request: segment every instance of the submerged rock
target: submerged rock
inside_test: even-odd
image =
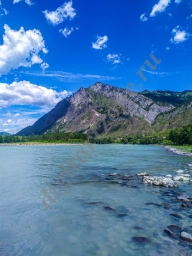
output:
[[[149,242],[149,239],[145,237],[132,237],[132,240],[135,242],[140,243],[144,243]]]
[[[121,213],[123,214],[118,214],[117,216],[118,218],[122,218],[128,216],[126,213]]]
[[[192,244],[192,237],[189,233],[185,232],[181,232],[180,238],[188,242],[191,242]]]
[[[168,228],[172,231],[177,231],[177,230],[181,231],[183,229],[179,226],[175,225],[169,225]]]
[[[175,238],[176,238],[174,234],[168,229],[164,229],[164,232],[170,236],[170,237]]]
[[[143,228],[138,226],[134,226],[133,229],[138,230],[143,230]]]
[[[171,178],[160,176],[144,176],[142,182],[142,183],[152,185],[158,186],[169,187],[173,188],[174,187],[178,187],[177,183],[174,182]]]
[[[178,200],[182,200],[186,202],[190,202],[191,201],[189,196],[185,193],[184,193],[177,197]]]
[[[170,214],[170,215],[179,219],[183,219],[182,218],[179,214],[172,213],[174,214]]]
[[[104,209],[110,211],[114,211],[116,210],[108,206],[104,207]]]

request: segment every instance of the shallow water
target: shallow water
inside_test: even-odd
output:
[[[71,159],[76,159],[76,153],[84,147],[87,152],[91,152],[88,146],[36,146],[0,147],[0,161],[1,165],[0,178],[1,182],[0,191],[0,256],[79,256],[110,256],[139,255],[153,256],[160,255],[191,255],[192,247],[189,243],[181,241],[177,232],[175,240],[171,238],[163,231],[168,225],[175,224],[192,234],[192,219],[188,217],[192,212],[190,208],[181,208],[181,202],[173,201],[176,197],[175,192],[186,192],[192,198],[192,184],[184,183],[179,183],[179,189],[160,188],[141,184],[141,179],[133,179],[124,184],[113,183],[113,178],[107,175],[111,173],[117,173],[135,176],[136,173],[147,172],[152,175],[158,175],[175,174],[175,170],[182,169],[191,172],[188,164],[192,162],[192,157],[177,156],[158,146],[110,145],[94,145],[92,153],[89,158],[82,158],[83,163],[78,163],[79,171],[74,171],[67,161]],[[67,173],[63,172],[66,183],[62,186],[58,184],[58,179],[65,166],[68,166],[68,171],[75,176],[70,178]],[[54,201],[52,203],[45,197],[46,203],[52,207],[48,209],[42,204],[43,188],[49,193]],[[136,243],[132,238],[139,236],[148,238],[147,243]],[[171,213],[178,213],[183,219],[175,218]],[[164,202],[169,204],[168,208],[161,206]],[[60,195],[56,196],[51,188],[56,190]]]

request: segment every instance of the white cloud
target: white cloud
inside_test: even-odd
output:
[[[101,37],[103,36],[97,36],[97,41],[92,43],[92,48],[99,50],[101,50],[107,47],[106,44],[107,40],[108,42],[108,38],[105,34],[105,36]]]
[[[154,75],[166,76],[171,74],[172,73],[166,72],[159,72],[147,70],[143,69],[143,71],[148,73]]]
[[[191,15],[187,17],[187,21],[188,20],[192,18],[192,13]]]
[[[21,130],[22,129],[28,126],[32,125],[36,122],[38,118],[34,118],[32,113],[32,115],[29,113],[27,116],[25,112],[23,112],[22,114],[21,112],[21,116],[18,120],[18,118],[14,118],[13,117],[12,122],[8,123],[7,120],[1,119],[0,117],[0,131],[8,132],[14,134]],[[41,114],[45,114],[47,112],[44,112]],[[6,130],[5,128],[6,126]]]
[[[65,90],[60,92],[58,92],[52,89],[48,89],[45,87],[36,85],[31,83],[27,81],[21,81],[19,82],[13,82],[12,84],[0,83],[0,108],[4,108],[9,106],[18,105],[29,105],[45,107],[49,107],[54,106],[61,100],[70,94],[71,93]]]
[[[3,16],[8,14],[8,11],[2,7],[2,3],[1,0],[0,1],[0,16]]]
[[[48,72],[44,73],[40,72],[21,72],[19,73],[31,76],[44,77],[50,77],[55,78],[61,81],[74,82],[74,81],[87,80],[101,80],[103,81],[120,79],[112,76],[106,76],[94,74],[88,74],[72,73],[60,71],[54,71],[52,72]]]
[[[108,61],[114,63],[112,64],[116,64],[121,63],[120,56],[117,54],[109,54],[108,53],[107,58]]]
[[[168,51],[169,49],[170,51],[170,47],[168,46],[164,49]]]
[[[55,11],[52,11],[50,12],[46,10],[42,12],[45,14],[45,18],[53,25],[57,25],[61,23],[66,19],[68,18],[70,19],[74,19],[75,15],[76,17],[76,12],[74,8],[72,6],[72,1],[68,2],[65,2],[62,6],[58,7]]]
[[[48,63],[44,62],[39,66],[42,68],[43,72],[43,74],[45,70],[50,67]]]
[[[12,30],[8,25],[4,25],[5,33],[3,36],[3,45],[0,46],[0,75],[5,74],[6,74],[13,69],[16,69],[20,67],[31,67],[32,65],[42,63],[43,61],[39,55],[40,51],[41,52],[45,53],[45,43],[41,34],[39,30],[34,29],[25,31],[23,27],[21,27],[19,31]]]
[[[179,4],[180,2],[181,4],[182,0],[175,0],[175,3]]]
[[[25,0],[25,3],[29,5],[33,5],[34,4],[30,1],[32,0]],[[14,0],[13,3],[14,4],[21,2],[23,0]]]
[[[144,22],[148,20],[148,19],[145,14],[146,13],[142,14],[140,17],[140,20]]]
[[[171,0],[159,0],[159,2],[153,6],[152,10],[150,14],[150,17],[153,17],[157,15],[157,13],[159,13],[164,12],[167,7],[168,7],[171,2]]]
[[[180,27],[179,26],[175,27],[172,31],[172,38],[170,40],[171,43],[178,44],[183,42],[187,40],[188,40],[191,35],[185,31],[184,30],[180,30]]]
[[[74,30],[74,29],[72,26],[70,29],[66,27],[67,28],[62,29],[64,30],[60,29],[59,32],[60,32],[67,38]]]
[[[21,114],[17,113],[12,116],[15,116],[16,117],[20,115]]]

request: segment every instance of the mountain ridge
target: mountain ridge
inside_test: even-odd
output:
[[[61,101],[49,112],[36,121],[32,126],[28,126],[16,134],[19,135],[25,135],[50,133],[61,132],[80,132],[92,134],[96,130],[98,135],[108,135],[112,136],[153,133],[162,131],[170,128],[170,120],[177,128],[177,125],[181,125],[182,113],[186,112],[188,117],[188,121],[185,120],[185,124],[192,123],[190,116],[192,109],[192,91],[177,92],[165,91],[152,91],[154,92],[145,91],[138,93],[118,87],[111,86],[107,84],[97,82],[88,88],[81,87],[77,92]],[[175,120],[177,116],[180,121],[179,123]]]

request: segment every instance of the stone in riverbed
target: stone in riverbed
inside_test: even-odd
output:
[[[170,214],[170,215],[179,219],[183,219],[182,218],[180,215],[173,213],[174,214]]]
[[[184,193],[177,197],[178,200],[182,200],[186,202],[190,202],[191,201],[189,196],[185,193]]]
[[[186,242],[191,242],[192,244],[192,237],[189,233],[185,232],[181,232],[180,238],[183,240],[188,241]]]
[[[171,178],[160,176],[144,176],[142,182],[142,183],[152,185],[158,186],[169,187],[173,188],[174,187],[178,187],[177,183],[174,182]]]
[[[132,239],[134,242],[141,243],[145,243],[149,242],[149,239],[145,237],[132,237]]]
[[[185,171],[183,170],[179,170],[175,172],[179,173],[183,173]]]
[[[110,174],[108,175],[110,176],[118,176],[118,173],[112,173]]]
[[[164,229],[164,232],[170,236],[170,237],[175,238],[176,238],[174,234],[168,229]]]
[[[149,174],[145,172],[143,173],[137,174],[137,176],[149,176]]]
[[[122,218],[128,216],[127,214],[123,213],[122,214],[118,214],[117,216],[118,218]]]
[[[143,230],[143,228],[138,226],[134,226],[133,229],[138,230]]]
[[[168,228],[172,231],[178,231],[176,230],[180,231],[183,229],[179,226],[175,225],[169,225]]]
[[[114,211],[116,210],[108,206],[107,206],[103,208],[106,210],[109,211]]]
[[[172,175],[169,174],[164,177],[172,178]]]
[[[176,176],[174,177],[174,181],[184,181],[189,182],[190,180],[190,178],[188,177],[184,177],[184,175],[181,176],[180,174],[180,176]]]

